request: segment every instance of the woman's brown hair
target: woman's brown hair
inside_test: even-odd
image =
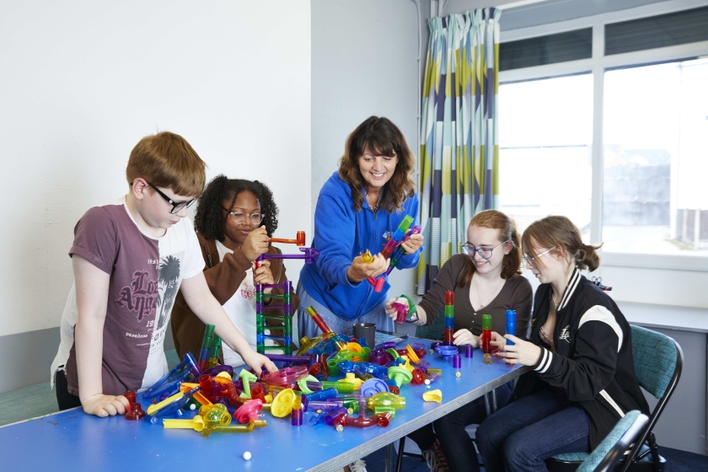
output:
[[[520,238],[515,226],[514,221],[505,214],[497,210],[485,210],[476,214],[469,223],[468,228],[474,226],[493,229],[499,231],[499,238],[500,242],[511,242],[514,246],[504,257],[502,264],[501,278],[505,279],[509,279],[521,274],[520,267],[521,261]],[[476,269],[475,265],[471,257],[468,257],[461,272],[460,272],[458,285],[463,288],[471,279]]]
[[[359,159],[366,151],[379,155],[392,157],[396,156],[398,160],[393,176],[385,185],[383,195],[378,207],[390,213],[402,207],[402,202],[415,194],[415,184],[410,177],[415,167],[415,158],[410,150],[402,133],[391,121],[383,117],[371,116],[357,127],[347,138],[344,155],[339,159],[339,175],[350,186],[355,211],[359,211],[362,207],[364,198],[362,191],[365,181],[359,169]]]
[[[523,247],[539,266],[544,266],[542,259],[538,257],[535,248],[543,248],[552,249],[556,253],[561,247],[574,261],[576,266],[581,270],[588,269],[592,272],[600,266],[600,257],[596,250],[602,247],[584,244],[580,230],[566,216],[550,216],[533,222],[524,232],[522,238]]]

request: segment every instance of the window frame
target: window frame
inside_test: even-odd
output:
[[[595,143],[603,143],[604,74],[607,70],[708,57],[708,41],[704,41],[667,47],[604,56],[605,43],[604,26],[608,24],[654,16],[706,6],[705,1],[693,0],[675,0],[619,11],[611,12],[567,21],[501,32],[501,42],[515,41],[592,27],[592,58],[504,71],[499,73],[500,84],[556,77],[591,72],[593,80],[593,130],[591,147],[592,163],[592,190],[590,244],[601,244],[604,165],[604,147]],[[603,266],[615,267],[663,269],[708,272],[708,256],[694,255],[665,255],[613,252],[602,252]]]

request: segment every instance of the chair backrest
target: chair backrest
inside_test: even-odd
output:
[[[632,325],[632,347],[635,371],[640,385],[659,400],[665,396],[673,378],[677,382],[682,366],[682,352],[677,343],[670,337],[643,327]]]
[[[641,433],[626,460],[621,470],[626,470],[639,459],[639,451],[648,437],[654,462],[658,462],[658,453],[652,432],[655,425],[666,406],[679,380],[683,364],[683,353],[680,346],[671,338],[661,333],[632,324],[632,347],[635,372],[640,386],[657,398],[658,402],[651,414],[647,425]]]
[[[578,467],[577,472],[602,472],[613,470],[623,456],[637,439],[648,423],[649,418],[638,410],[632,410],[622,417],[608,435],[603,440],[588,456]]]

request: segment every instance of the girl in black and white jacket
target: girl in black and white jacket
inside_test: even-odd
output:
[[[511,335],[494,335],[495,342],[501,349],[498,354],[508,363],[530,366],[531,370],[519,379],[510,404],[485,420],[477,431],[477,443],[487,471],[546,471],[545,459],[562,452],[589,452],[603,439],[626,412],[635,408],[648,413],[648,406],[639,388],[633,365],[630,326],[613,300],[597,286],[579,273],[583,269],[595,270],[600,264],[595,247],[583,244],[579,229],[567,217],[553,216],[537,221],[527,228],[522,237],[525,264],[541,282],[535,296],[531,336],[528,342]],[[507,339],[513,341],[515,345],[505,345]]]

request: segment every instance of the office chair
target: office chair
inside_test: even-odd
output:
[[[653,429],[675,389],[681,374],[683,363],[683,352],[677,342],[665,335],[639,326],[631,325],[634,368],[639,385],[659,401],[651,413],[648,423],[622,463],[620,471],[624,472],[628,470],[664,472],[665,459],[659,455]],[[550,472],[574,471],[589,453],[567,453],[554,456],[546,461]]]

